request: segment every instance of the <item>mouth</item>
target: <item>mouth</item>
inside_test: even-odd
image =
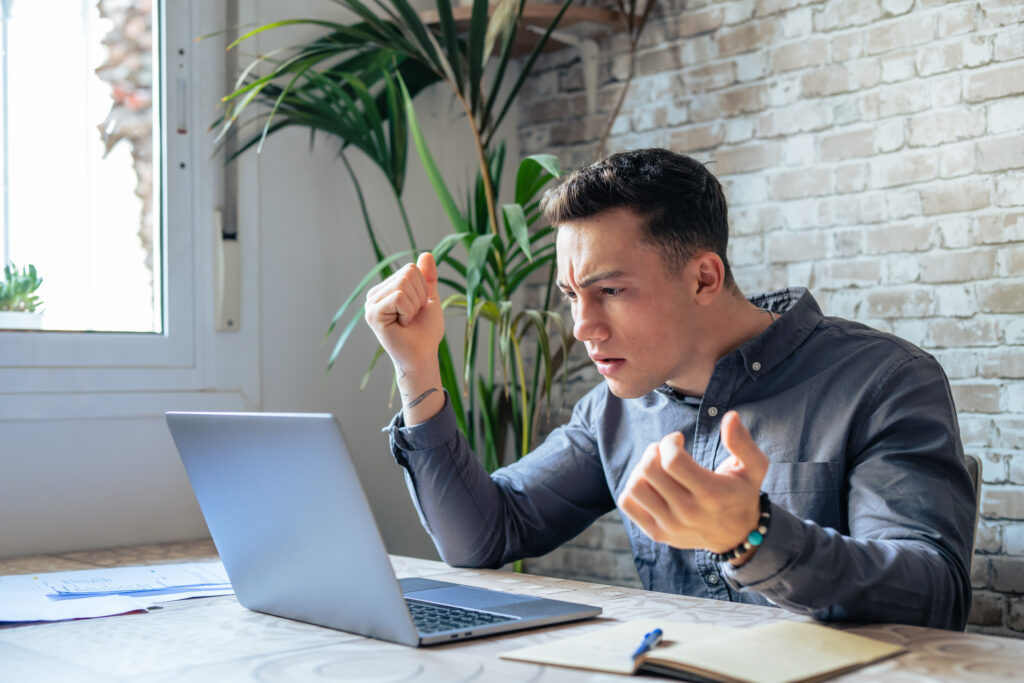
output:
[[[597,367],[599,373],[604,376],[608,376],[613,374],[619,370],[625,363],[625,359],[621,358],[611,357],[598,354],[591,354],[590,357]]]

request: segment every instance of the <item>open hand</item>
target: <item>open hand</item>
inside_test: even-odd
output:
[[[735,411],[730,411],[723,417],[721,429],[723,444],[731,455],[713,472],[697,464],[685,449],[682,433],[675,432],[648,446],[639,462],[632,472],[618,501],[619,506],[651,539],[679,548],[703,548],[716,552],[726,552],[739,545],[759,522],[759,491],[768,467],[768,459],[756,445]]]

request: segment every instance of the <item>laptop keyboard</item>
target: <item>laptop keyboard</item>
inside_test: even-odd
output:
[[[415,625],[421,633],[429,633],[468,628],[518,620],[514,617],[487,612],[406,599]]]

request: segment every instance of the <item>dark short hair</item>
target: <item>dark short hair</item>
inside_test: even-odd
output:
[[[719,181],[699,162],[688,156],[657,148],[648,148],[614,154],[589,166],[578,169],[569,174],[556,186],[545,193],[541,203],[544,218],[553,226],[593,217],[610,209],[623,208],[632,210],[644,219],[647,237],[644,242],[661,250],[662,260],[668,272],[679,272],[699,251],[711,251],[721,258],[725,267],[725,282],[731,286],[734,279],[727,259],[728,227],[727,204]]]

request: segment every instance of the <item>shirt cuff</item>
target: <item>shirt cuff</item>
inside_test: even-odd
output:
[[[445,402],[442,408],[436,415],[424,422],[410,427],[405,426],[402,410],[398,412],[383,431],[389,433],[392,454],[400,466],[407,467],[409,462],[407,456],[422,451],[431,451],[449,442],[458,431],[457,421],[449,399],[447,391],[445,391]]]
[[[766,583],[772,582],[795,561],[803,549],[805,532],[803,522],[789,511],[772,503],[771,522],[763,543],[745,564],[738,566],[723,562],[722,573],[733,588],[740,590],[752,590],[758,592],[767,587]]]

